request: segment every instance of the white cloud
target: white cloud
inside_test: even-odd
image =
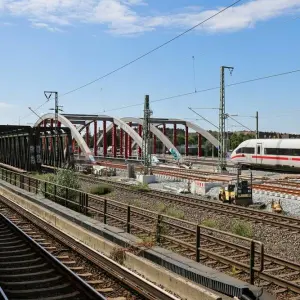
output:
[[[0,102],[0,109],[10,108],[14,106],[10,104],[5,102]]]
[[[32,20],[32,27],[40,29],[45,29],[51,32],[61,32],[64,31],[56,27],[53,27],[48,24],[39,22],[36,22]]]
[[[0,11],[16,17],[25,17],[31,22],[33,27],[38,28],[43,28],[52,31],[60,31],[62,27],[80,23],[87,23],[100,24],[107,27],[112,34],[128,35],[151,31],[161,28],[187,28],[197,24],[215,13],[223,7],[207,10],[202,7],[196,6],[190,6],[184,7],[181,11],[171,12],[168,14],[150,14],[146,15],[145,10],[149,7],[145,0],[0,0]],[[253,27],[256,23],[260,22],[299,11],[300,7],[300,0],[251,0],[247,2],[233,7],[212,19],[197,29],[214,32],[240,30]],[[139,11],[143,8],[143,14]]]

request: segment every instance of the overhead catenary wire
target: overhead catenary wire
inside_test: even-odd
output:
[[[220,10],[216,13],[198,23],[192,27],[179,34],[171,39],[156,47],[125,64],[104,75],[93,80],[79,87],[69,91],[63,94],[62,95],[61,97],[65,96],[79,90],[88,86],[115,73],[138,61],[145,57],[162,48],[167,45],[183,36],[192,31],[196,28],[202,25],[220,14],[239,3],[243,1],[244,0],[237,0],[228,6]]]
[[[50,101],[48,100],[46,101],[36,108],[31,110],[36,111],[42,107]],[[34,113],[32,112],[30,113],[27,114],[27,115],[20,118],[18,119],[21,120],[22,120],[32,115]]]
[[[229,115],[226,115],[238,124],[243,127],[250,131],[256,131],[254,130],[253,130],[248,127],[244,125],[240,122],[235,119]]]
[[[244,84],[262,80],[283,76],[300,72],[300,69],[295,69],[297,70],[293,70],[264,76],[238,82],[225,85],[227,86],[225,87],[230,87]],[[150,101],[150,103],[155,103],[183,97],[188,96],[194,95],[199,93],[203,93],[215,90],[219,90],[221,86],[215,86],[217,87],[213,87],[195,91],[175,95],[158,99]],[[125,109],[140,106],[145,104],[142,102],[138,103],[120,107],[107,110],[103,110],[102,112],[97,112],[99,113],[116,111]],[[34,109],[35,111],[45,105],[48,101],[45,101],[43,104],[38,107]],[[31,115],[32,113],[29,114],[19,119],[21,120]]]
[[[216,13],[205,19],[171,39],[156,47],[125,64],[104,75],[93,80],[85,84],[67,92],[61,95],[60,98],[61,98],[72,93],[84,88],[92,84],[113,74],[127,67],[158,50],[183,36],[192,31],[196,28],[207,22],[225,11],[234,6],[240,2],[244,1],[242,0],[237,0],[228,6],[222,9]],[[34,109],[35,111],[43,106],[48,102],[46,102]],[[20,118],[20,120],[26,118],[32,114],[29,114],[24,117]]]
[[[256,78],[242,81],[225,85],[225,87],[230,87],[234,86],[253,82],[272,78],[291,74],[295,73],[300,72],[300,69],[284,72],[279,73]],[[202,93],[220,89],[220,86],[215,86],[217,87],[213,87],[195,91],[186,93],[179,94],[167,97],[154,100],[150,101],[150,103],[153,103],[165,101],[182,97],[194,95],[200,93]],[[134,107],[144,105],[144,103],[140,102],[142,103],[138,103],[120,107],[107,110],[104,110],[100,113],[104,112],[108,112],[120,110]]]

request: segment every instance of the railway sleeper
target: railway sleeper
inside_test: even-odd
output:
[[[288,277],[298,275],[300,274],[300,272],[296,271],[294,272],[286,273],[277,275],[275,276],[282,278],[284,277]]]
[[[287,267],[283,266],[278,266],[280,267],[269,269],[264,269],[264,272],[274,272],[283,270]]]
[[[273,293],[277,294],[275,295],[280,294],[285,292],[289,289],[286,288],[279,288],[281,289],[273,290]]]
[[[67,266],[71,265],[76,264],[76,261],[63,261],[61,262],[65,265],[69,265]]]
[[[53,286],[53,284],[59,285],[61,282],[63,278],[61,275],[57,275],[59,276],[51,277],[45,279],[29,280],[25,281],[5,282],[1,282],[1,286],[4,287],[9,288],[13,288],[14,290],[18,288],[18,289],[22,288],[23,289],[32,289],[40,287],[42,285],[44,286],[42,287]]]
[[[88,272],[86,273],[81,273],[77,274],[79,277],[83,278],[87,278],[92,276],[94,275]]]
[[[100,289],[95,289],[100,293],[109,293],[114,291],[114,289],[112,288],[98,288]]]
[[[48,288],[47,287],[43,288],[30,289],[18,290],[12,290],[6,289],[5,291],[8,297],[11,297],[12,299],[16,297],[24,298],[26,295],[28,299],[29,298],[33,295],[39,294],[41,299],[44,299],[51,296],[53,297],[57,295],[58,294],[64,295],[71,294],[73,290],[72,286],[68,283],[61,283],[60,285],[52,286]],[[76,292],[76,296],[77,295],[81,294],[78,292]]]

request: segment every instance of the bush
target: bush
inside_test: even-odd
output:
[[[55,179],[55,183],[62,186],[68,187],[68,188],[77,190],[80,189],[80,181],[77,174],[71,170],[64,169],[60,169],[56,174]],[[78,192],[76,191],[69,191],[68,198],[68,199],[73,200],[77,199]],[[57,192],[60,197],[62,197],[66,198],[66,189],[64,188],[58,188]]]
[[[55,184],[63,186],[64,187],[57,187],[56,192],[57,197],[66,198],[70,200],[76,201],[79,194],[78,190],[80,187],[79,179],[76,173],[70,170],[61,169],[55,174],[47,174],[43,175],[41,180],[49,182]],[[41,182],[40,188],[43,195],[48,198],[53,200],[54,199],[53,195],[55,190],[54,185],[46,183],[47,187],[45,194],[45,183]],[[68,193],[65,187],[76,190],[68,190]],[[62,202],[62,199],[57,198],[58,202]]]
[[[216,220],[210,219],[205,219],[207,220],[203,220],[201,223],[201,225],[206,226],[204,227],[214,228],[218,228],[218,222]]]
[[[231,230],[234,234],[239,235],[243,237],[252,238],[253,236],[253,231],[252,227],[250,223],[233,220],[231,224]]]
[[[91,194],[100,195],[104,195],[110,193],[112,191],[111,188],[105,185],[99,185],[92,187],[90,191]]]

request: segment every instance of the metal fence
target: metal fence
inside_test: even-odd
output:
[[[261,242],[227,232],[179,219],[170,216],[123,203],[70,188],[39,179],[2,168],[0,168],[0,178],[5,181],[22,189],[37,194],[41,194],[46,198],[59,204],[99,220],[103,223],[123,228],[127,233],[140,234],[145,234],[153,237],[155,244],[160,245],[165,242],[173,243],[193,252],[196,255],[192,255],[197,262],[200,262],[201,256],[206,256],[250,273],[250,283],[253,284],[255,272],[261,273],[264,268],[264,246]],[[201,240],[206,240],[221,244],[234,249],[235,243],[239,246],[238,251],[244,252],[249,258],[249,263],[244,263],[228,256],[224,256],[208,250],[201,246]],[[183,236],[189,237],[189,241],[184,241],[182,237],[176,236],[176,232],[181,232]]]

